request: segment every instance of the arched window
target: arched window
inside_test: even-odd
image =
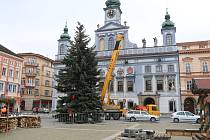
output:
[[[173,41],[172,40],[172,35],[171,34],[167,34],[166,37],[166,45],[172,45]]]
[[[203,62],[203,72],[208,72],[208,63],[207,62]]]
[[[108,49],[111,50],[114,48],[114,38],[112,37],[110,37],[108,41]]]
[[[101,40],[100,38],[99,45],[99,51],[103,51],[105,48],[105,43],[103,42],[105,42],[103,38]]]

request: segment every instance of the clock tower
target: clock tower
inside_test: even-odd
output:
[[[116,23],[121,24],[121,16],[122,12],[120,8],[121,3],[120,2],[119,0],[107,0],[105,4],[106,4],[106,8],[104,8],[105,14],[105,25],[110,22],[112,22]]]

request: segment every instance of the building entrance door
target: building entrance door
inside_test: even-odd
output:
[[[184,110],[187,111],[191,111],[189,112],[195,113],[195,108],[194,99],[190,98],[186,98],[184,102]]]

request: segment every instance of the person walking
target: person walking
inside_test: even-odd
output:
[[[5,105],[1,110],[1,112],[2,116],[6,116],[7,112],[7,109]]]

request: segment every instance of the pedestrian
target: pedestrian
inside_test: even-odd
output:
[[[1,112],[2,116],[6,116],[7,112],[7,109],[5,105],[1,110]]]

